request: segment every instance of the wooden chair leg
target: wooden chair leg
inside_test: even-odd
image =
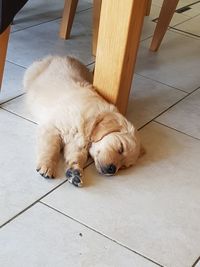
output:
[[[78,2],[78,0],[65,0],[64,8],[63,13],[62,19],[60,27],[60,34],[59,34],[62,39],[68,39],[70,36],[72,26],[76,10]]]
[[[93,0],[93,37],[92,52],[94,56],[96,55],[97,41],[98,37],[99,25],[100,18],[101,6],[102,0]]]
[[[150,47],[150,50],[153,51],[157,51],[167,30],[174,13],[178,4],[179,0],[164,0],[160,13],[156,27],[152,40]]]
[[[3,73],[5,64],[7,49],[7,48],[9,37],[10,30],[10,26],[1,34],[0,35],[0,90],[1,88],[2,81],[3,77]]]
[[[124,0],[108,0],[102,1],[97,50],[94,77],[94,86],[101,95],[110,102],[116,105],[123,114],[126,112],[129,94],[132,82],[132,78],[137,54],[143,22],[146,4],[146,0],[126,0],[126,4],[124,4]]]
[[[145,16],[149,16],[150,14],[151,8],[152,0],[147,0],[145,14]]]

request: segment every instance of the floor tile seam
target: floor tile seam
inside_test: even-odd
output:
[[[189,20],[193,18],[193,17],[189,17],[185,15],[179,14],[182,15],[183,18],[184,16],[185,20],[184,21],[176,23],[172,25],[169,24],[168,29],[170,28],[178,25],[184,23]],[[158,15],[156,18],[151,18],[151,21],[155,23],[156,24],[157,24],[159,17]],[[171,24],[172,22],[173,16],[170,22]],[[196,15],[194,15],[195,18]],[[176,11],[175,13],[177,14]]]
[[[174,27],[185,23],[199,16],[200,14],[200,13],[196,15],[195,15],[191,17],[190,17],[183,15],[183,16],[187,18],[185,21],[179,22],[178,23],[171,26],[169,27]],[[177,12],[176,14],[178,14]]]
[[[172,30],[176,31],[180,34],[185,35],[183,36],[189,37],[196,40],[200,39],[200,35],[194,34],[190,32],[185,31],[177,28],[171,27],[170,26],[169,31],[171,30],[172,32]]]
[[[49,205],[41,200],[38,202],[42,204],[45,206],[66,217],[79,224],[96,233],[102,236],[111,241],[124,248],[145,259],[161,267],[165,267],[166,266],[162,265],[159,263],[134,250],[110,237],[95,229],[80,221],[66,214],[55,208],[50,205]]]
[[[16,24],[13,25],[15,25],[19,27],[19,28],[11,32],[10,34],[12,34],[23,31],[24,30],[31,28],[47,23],[52,22],[57,20],[62,19],[62,15],[58,17],[56,17],[56,18],[41,22],[41,23],[36,24],[29,26],[23,28],[23,26],[20,30],[20,26]],[[77,11],[76,14],[79,14],[88,10],[92,9],[94,7],[90,7],[82,10]]]
[[[200,261],[200,255],[192,265],[191,267],[193,267],[197,266],[197,265]]]
[[[155,120],[162,115],[173,107],[175,106],[182,101],[188,97],[196,91],[200,89],[200,87],[197,88],[191,92],[184,96],[173,104],[163,111],[161,112],[149,121],[137,129],[140,130],[145,127],[150,123],[153,121],[157,121]]]
[[[176,90],[179,91],[180,91],[186,94],[187,96],[190,92],[191,94],[191,92],[184,91],[184,90],[177,87],[175,87],[166,83],[159,81],[155,79],[153,79],[149,77],[144,75],[137,72],[133,73],[135,74],[142,77],[150,80],[155,82],[166,86]],[[196,87],[192,92],[197,89]]]
[[[8,99],[2,102],[0,102],[0,108],[1,106],[2,105],[3,105],[7,103],[20,97],[24,95],[24,93],[20,93],[22,94],[9,98],[11,99]]]
[[[35,125],[39,125],[37,123],[33,121],[18,114],[5,108],[6,107],[1,107],[0,105],[0,109],[4,110],[4,111],[9,113],[19,118],[31,123]]]
[[[11,32],[10,34],[13,35],[14,34],[22,31],[25,30],[35,27],[48,23],[61,19],[61,17],[56,17],[56,18],[46,21],[41,22],[33,25],[27,26],[23,28],[20,29],[20,28]],[[19,25],[18,27],[20,27]]]
[[[8,61],[8,59],[5,61],[11,64],[15,65],[22,68],[26,70],[27,68],[28,70],[29,65],[28,67],[26,66],[21,65],[17,63],[16,63],[10,59]],[[89,66],[94,63],[94,60],[92,60],[92,62],[85,64],[85,66]],[[45,57],[49,55],[47,54],[43,56],[38,58],[39,59],[34,60],[30,65],[35,61],[37,60]],[[70,55],[69,53],[68,55]],[[63,57],[62,55],[61,57]]]
[[[200,141],[200,138],[194,136],[186,133],[173,127],[159,121],[155,120],[152,121],[154,122],[161,125],[166,127],[177,132],[187,136],[196,140]]]
[[[190,38],[194,40],[198,40],[200,37],[200,36],[192,34],[192,33],[187,32],[179,30],[180,29],[172,28],[175,26],[169,26],[166,32],[168,31],[171,32],[178,34],[182,36],[184,36]],[[148,49],[149,50],[145,45],[142,45],[143,42],[151,38],[153,38],[154,32],[150,35],[151,36],[145,37],[146,38],[140,40],[140,42],[141,46]],[[152,22],[154,22],[153,19]]]
[[[41,200],[56,190],[65,183],[69,181],[68,180],[67,178],[64,178],[64,181],[63,181],[55,187],[53,188],[49,191],[43,195],[38,199],[36,200],[21,211],[19,212],[4,223],[1,226],[0,224],[0,229],[4,227],[6,225],[11,222],[16,218],[22,214],[27,210],[29,209]],[[91,165],[92,165],[93,162],[90,162],[84,166],[84,170],[85,169]]]
[[[193,6],[195,4],[200,3],[200,1],[196,1],[195,3],[185,5],[185,6],[178,7],[178,5],[175,11],[176,14],[181,15],[187,18],[189,19],[187,20],[193,19],[195,17],[200,15],[200,13],[195,15],[191,17],[184,14],[183,13],[185,12],[181,13],[177,13],[178,10],[183,8]],[[183,21],[183,22],[178,23],[172,26],[172,27],[176,25],[176,26],[185,22],[187,21]],[[156,21],[159,17],[159,16],[151,20],[155,22],[155,19]],[[157,6],[154,2],[153,6],[154,5],[158,7],[158,4]],[[159,6],[160,8],[161,10],[162,6],[163,5]]]
[[[188,38],[190,38],[197,41],[199,38],[200,37],[195,37],[190,34],[189,34],[191,36],[188,36],[188,34],[186,33],[181,33],[181,31],[174,28],[174,30],[172,27],[168,27],[167,31],[178,34],[182,36],[184,36]],[[145,47],[147,46],[143,45],[143,42],[147,41],[148,39],[153,38],[154,32],[149,36],[145,37],[145,38],[140,40],[139,44],[144,48],[145,48],[149,51],[153,53],[157,53],[158,51],[156,52],[155,50],[155,52],[150,50],[150,44],[149,47]],[[162,46],[162,43],[161,44]]]
[[[200,3],[200,1],[198,0],[192,3],[188,4],[187,4],[179,8],[178,9],[186,7],[189,7],[194,5],[198,3]]]
[[[25,70],[28,68],[26,67],[21,65],[10,60],[6,59],[6,63],[7,62],[11,64],[24,69]]]
[[[60,183],[60,184],[53,188],[49,191],[43,195],[38,199],[33,202],[22,210],[13,216],[5,222],[4,223],[0,225],[0,229],[4,227],[11,222],[21,215],[32,207],[36,204],[42,199],[48,195],[50,194],[61,186],[68,181],[67,180],[65,177],[65,180]]]

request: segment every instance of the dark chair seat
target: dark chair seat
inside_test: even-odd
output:
[[[14,17],[17,13],[25,4],[28,0],[0,0],[0,35],[12,22]]]

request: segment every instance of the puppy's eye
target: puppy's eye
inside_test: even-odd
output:
[[[120,147],[120,149],[118,151],[119,154],[123,154],[124,150],[123,144],[121,142]]]

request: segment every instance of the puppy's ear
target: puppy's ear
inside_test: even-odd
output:
[[[119,123],[115,117],[115,116],[112,115],[112,113],[107,113],[102,117],[98,118],[91,135],[91,140],[92,142],[96,142],[100,141],[103,137],[110,133],[115,132],[119,132],[121,131],[121,127]]]

